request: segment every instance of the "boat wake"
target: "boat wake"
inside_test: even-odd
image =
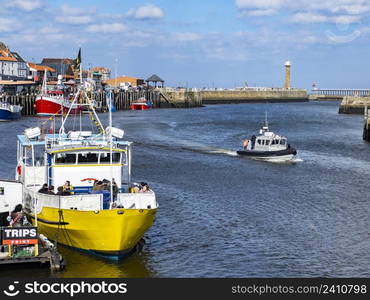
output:
[[[219,148],[197,143],[190,141],[182,140],[180,141],[176,139],[171,139],[171,143],[162,144],[156,143],[152,143],[137,141],[135,141],[135,144],[144,146],[148,146],[157,147],[169,150],[179,150],[188,151],[206,154],[223,155],[234,157],[238,156],[237,152],[234,150]]]

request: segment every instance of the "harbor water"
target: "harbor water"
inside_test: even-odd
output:
[[[185,109],[154,109],[146,111],[120,111],[113,113],[114,125],[125,130],[127,139],[133,141],[133,180],[146,181],[156,193],[159,207],[155,224],[145,235],[146,244],[143,250],[120,262],[109,261],[60,246],[58,248],[68,263],[64,272],[50,274],[48,269],[1,270],[0,277],[146,277],[370,277],[370,145],[362,140],[363,116],[337,114],[339,102],[309,102],[305,103],[212,105],[201,108]],[[243,139],[257,133],[265,116],[267,110],[270,130],[288,137],[289,143],[298,150],[298,157],[293,163],[272,163],[257,161],[236,155]],[[1,130],[0,152],[1,156],[0,178],[14,179],[16,161],[16,134],[45,120],[32,117],[26,117],[18,121],[0,124]],[[92,128],[88,116],[84,116],[85,129]],[[108,114],[101,114],[101,119],[107,125]]]

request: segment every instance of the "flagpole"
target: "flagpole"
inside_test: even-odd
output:
[[[79,59],[80,74],[80,82],[82,86],[82,67],[81,52],[81,48],[80,48],[78,57]]]

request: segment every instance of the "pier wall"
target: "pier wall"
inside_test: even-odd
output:
[[[339,109],[339,113],[346,114],[363,114],[366,105],[370,107],[370,97],[366,97],[346,96],[348,97],[344,97],[340,105]]]
[[[201,96],[204,104],[217,104],[240,103],[248,103],[271,102],[304,102],[309,101],[307,91],[299,89],[275,89],[277,90],[271,89],[267,90],[242,90],[238,91],[232,90],[201,91]]]
[[[183,108],[198,107],[202,106],[202,96],[200,92],[196,91],[189,90],[183,89],[174,89],[162,88],[157,90],[160,92],[160,107],[168,107]]]
[[[130,105],[141,97],[143,97],[152,102],[154,108],[180,108],[199,107],[205,104],[249,103],[272,102],[304,102],[309,100],[306,90],[296,90],[298,89],[286,90],[283,89],[277,90],[272,89],[268,90],[252,90],[242,91],[228,90],[200,91],[185,89],[176,89],[160,88],[155,90],[145,91],[123,91],[115,92],[113,97],[115,106],[117,110],[125,110],[130,109]],[[23,106],[22,115],[35,115],[35,110],[34,105],[37,94],[30,94],[24,95],[4,96],[0,97],[0,101],[4,101],[13,104],[18,104]],[[93,99],[100,103],[101,111],[103,112],[108,110],[106,100],[106,92],[93,93]]]
[[[370,108],[369,106],[365,106],[364,113],[365,113],[364,118],[363,139],[364,141],[370,142]]]

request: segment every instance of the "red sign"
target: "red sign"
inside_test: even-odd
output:
[[[38,240],[36,239],[21,239],[19,240],[4,240],[2,244],[5,245],[26,245],[37,244],[38,242]]]

